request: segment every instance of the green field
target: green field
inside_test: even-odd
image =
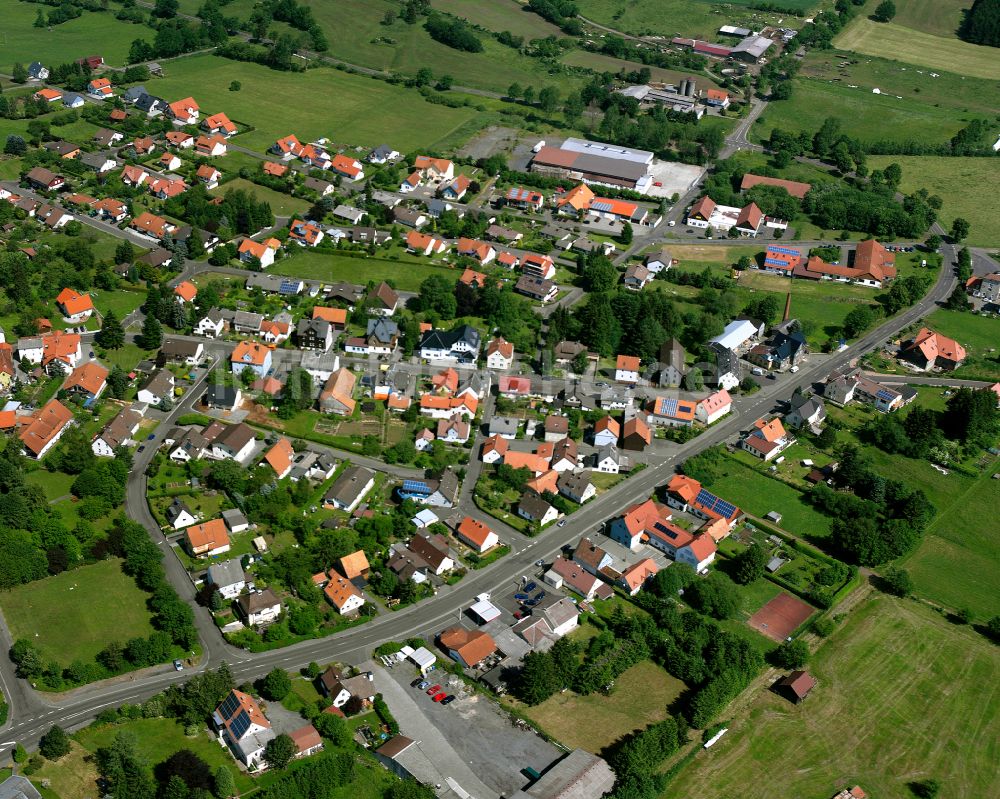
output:
[[[123,643],[131,638],[148,636],[153,630],[146,604],[147,595],[138,589],[133,579],[121,573],[121,560],[109,559],[18,587],[0,595],[0,604],[13,639],[29,638],[37,645],[45,661],[55,661],[66,667],[75,660],[89,662],[109,643],[116,641]]]
[[[515,0],[434,0],[432,8],[466,19],[471,23],[498,32],[508,31],[517,36],[523,36],[526,41],[551,36],[561,37],[565,35],[558,27],[544,20],[541,16],[529,12]]]
[[[776,128],[795,133],[806,131],[811,134],[819,129],[827,117],[834,116],[840,120],[842,132],[866,142],[883,141],[945,143],[976,115],[956,115],[952,109],[939,108],[904,95],[902,101],[886,94],[873,95],[870,88],[851,89],[846,85],[825,83],[805,78],[795,78],[793,95],[790,100],[771,103],[752,128],[752,137],[757,141],[766,141],[772,129]]]
[[[512,82],[518,82],[523,86],[532,85],[537,90],[551,84],[558,84],[565,90],[581,81],[566,75],[552,75],[543,61],[524,55],[499,43],[487,34],[476,33],[485,48],[481,53],[469,53],[452,48],[431,39],[421,23],[409,25],[399,19],[389,26],[381,24],[386,11],[400,12],[399,4],[388,0],[341,0],[312,4],[314,15],[330,41],[328,55],[359,66],[411,75],[428,66],[436,76],[451,75],[456,84],[503,93]],[[489,2],[492,18],[507,16],[508,10],[498,13],[495,2]],[[513,19],[522,14],[512,3],[505,2]],[[350,20],[350,35],[343,34],[345,18]]]
[[[1000,158],[973,158],[921,156],[870,156],[869,163],[871,168],[881,168],[890,163],[898,163],[903,169],[902,191],[910,192],[922,187],[941,197],[943,203],[939,215],[946,230],[955,217],[962,217],[970,221],[970,234],[966,243],[975,246],[1000,246],[1000,199],[994,191],[980,192],[969,191],[970,186],[996,186],[1000,179]],[[1000,72],[1000,53],[998,53],[998,72]]]
[[[956,627],[922,605],[881,596],[858,608],[813,657],[808,669],[819,682],[806,701],[797,706],[764,689],[749,708],[727,724],[731,731],[711,749],[700,751],[669,788],[665,796],[707,799],[770,799],[774,797],[828,797],[857,783],[874,799],[910,797],[906,782],[932,777],[942,782],[941,796],[950,799],[979,799],[1000,794],[1000,772],[994,766],[1000,754],[1000,696],[995,688],[995,675],[1000,667],[1000,649],[966,627]]]
[[[755,4],[752,0],[732,0],[724,5],[711,0],[578,0],[577,4],[581,16],[603,25],[634,35],[660,34],[670,36],[677,35],[715,40],[718,28],[725,24],[748,27],[758,30],[783,18],[794,27],[799,27],[799,21],[780,14],[752,10],[746,7]],[[798,9],[803,15],[817,5],[817,0],[784,0],[779,5],[784,8]]]
[[[955,339],[965,346],[970,355],[987,355],[989,349],[1000,349],[1000,320],[980,316],[970,313],[938,309],[923,321],[935,330]],[[995,359],[998,352],[989,353]]]
[[[891,53],[897,60],[941,70],[982,78],[995,80],[998,76],[996,48],[971,44],[955,38],[946,38],[906,27],[896,22],[888,23],[877,23],[860,14],[834,40],[834,46],[840,49],[881,57]]]
[[[906,0],[897,4],[897,12],[892,22],[896,25],[943,37],[954,37],[963,19],[963,11],[972,5],[973,0]],[[872,7],[878,3],[873,1]]]
[[[766,476],[732,458],[726,461],[724,475],[713,482],[709,488],[713,493],[738,506],[753,516],[762,517],[772,510],[782,514],[781,528],[794,535],[811,540],[824,538],[829,535],[830,519],[813,509],[808,503],[803,493],[779,481]]]
[[[890,95],[898,95],[932,106],[943,106],[963,113],[994,114],[1000,107],[1000,97],[996,80],[988,80],[945,72],[935,72],[933,77],[930,71],[887,58],[868,57],[840,50],[811,50],[802,63],[801,76],[836,83],[842,86],[854,85],[867,92],[876,87]]]
[[[290,216],[303,214],[311,205],[308,201],[294,197],[254,183],[242,178],[237,178],[220,185],[214,189],[210,190],[210,194],[223,196],[227,191],[243,189],[250,192],[256,196],[258,200],[268,202],[273,213],[277,216]],[[226,166],[224,161],[222,166]]]
[[[646,68],[650,69],[653,80],[674,83],[685,78],[696,77],[700,85],[707,87],[718,87],[718,82],[703,72],[692,73],[664,69],[657,67],[647,67],[643,64],[584,50],[571,50],[561,58],[562,63],[572,66],[590,69],[600,72],[606,72],[617,73],[623,70],[630,72]]]
[[[47,13],[52,9],[30,3],[5,3],[3,29],[0,33],[0,72],[9,73],[14,63],[19,62],[26,66],[36,59],[50,67],[99,52],[110,66],[123,66],[131,43],[137,37],[152,39],[152,32],[147,28],[119,21],[110,13],[84,12],[79,18],[54,26],[39,29],[33,26],[40,7]]]
[[[354,258],[327,252],[303,251],[278,261],[269,269],[271,273],[315,280],[338,281],[365,284],[369,281],[393,280],[398,290],[415,292],[426,277],[440,274],[458,279],[459,273],[441,266],[435,266],[428,258],[420,262],[409,257],[405,260],[395,260],[381,256],[366,258]]]
[[[942,513],[928,531],[918,550],[904,562],[904,566],[913,578],[917,593],[950,608],[969,608],[981,622],[1000,613],[1000,597],[995,589],[996,576],[1000,571],[1000,519],[990,510],[1000,508],[1000,480],[992,480],[992,473],[1000,470],[1000,462],[994,462],[972,486],[955,497],[947,513]]]
[[[569,748],[584,747],[597,753],[631,731],[643,728],[666,717],[668,707],[684,689],[684,684],[669,674],[660,666],[647,660],[630,667],[615,680],[615,686],[609,696],[598,693],[580,696],[571,691],[557,693],[541,704],[530,708],[518,708],[547,733]]]
[[[237,136],[234,143],[263,152],[279,137],[292,133],[304,141],[326,136],[340,144],[375,146],[386,141],[400,151],[430,147],[475,118],[477,112],[470,108],[455,109],[427,103],[416,92],[380,81],[327,68],[316,68],[300,74],[274,71],[262,66],[202,54],[169,62],[164,78],[146,82],[147,88],[169,99],[193,94],[203,110],[210,113],[224,111],[233,121],[253,125],[256,129]],[[241,92],[229,92],[228,87],[233,80],[241,81],[243,88]]]

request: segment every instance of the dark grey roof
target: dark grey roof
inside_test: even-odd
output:
[[[444,331],[435,329],[425,333],[420,342],[420,348],[451,350],[457,342],[463,341],[467,342],[469,346],[476,349],[480,348],[481,338],[478,330],[468,325],[462,325],[450,331]]]
[[[324,499],[332,499],[346,506],[353,504],[369,481],[375,477],[375,471],[359,466],[352,466],[344,471],[327,492]]]
[[[539,520],[546,514],[551,507],[550,503],[545,500],[538,494],[532,491],[526,491],[521,497],[518,502],[519,509],[530,516],[533,520]]]
[[[142,85],[141,85],[131,87],[124,92],[122,96],[123,100],[127,102],[134,102],[147,93],[146,88]]]
[[[164,354],[188,357],[194,357],[203,346],[200,342],[177,338],[168,337],[162,342],[161,350]]]
[[[169,523],[173,524],[180,515],[185,512],[194,517],[194,515],[184,501],[179,498],[175,497],[165,511],[165,515]]]
[[[237,389],[231,386],[212,384],[206,390],[203,399],[206,405],[230,408],[235,405],[237,397]]]
[[[0,799],[41,799],[40,793],[31,783],[28,779],[20,775],[13,775],[4,780],[0,785]]]
[[[233,558],[228,560],[213,564],[209,566],[207,574],[210,583],[220,587],[225,587],[246,581],[246,575],[239,559]]]
[[[398,337],[399,332],[398,325],[393,321],[384,317],[377,317],[368,319],[366,335],[370,338],[374,337],[379,343],[390,344],[394,338]]]

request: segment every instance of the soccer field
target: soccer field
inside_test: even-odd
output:
[[[968,627],[954,626],[922,604],[878,595],[854,611],[840,629],[820,647],[807,668],[819,682],[806,701],[796,705],[764,689],[748,709],[727,723],[730,732],[710,750],[699,752],[663,796],[705,799],[770,799],[774,797],[828,797],[845,788],[860,784],[869,797],[907,797],[909,781],[933,777],[942,783],[941,797],[972,799],[1000,795],[1000,772],[995,767],[1000,729],[1000,698],[994,677],[1000,667],[1000,649]]]
[[[124,645],[131,638],[148,636],[153,630],[146,605],[147,595],[138,588],[133,579],[122,572],[120,559],[110,559],[20,586],[0,595],[0,605],[13,639],[27,638],[37,645],[45,662],[56,661],[64,667],[77,660],[89,662],[108,644],[116,641]]]

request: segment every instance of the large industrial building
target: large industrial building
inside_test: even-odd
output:
[[[530,169],[534,172],[579,180],[589,183],[630,189],[645,194],[652,184],[651,170],[654,156],[652,152],[599,142],[595,142],[569,137],[559,146],[544,146],[533,157]]]

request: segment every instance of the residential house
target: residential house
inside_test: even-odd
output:
[[[180,530],[197,523],[197,518],[184,501],[177,497],[175,497],[168,506],[164,513],[168,523],[174,530]]]
[[[419,504],[434,507],[453,507],[457,503],[460,484],[458,478],[452,470],[446,469],[441,474],[440,479],[406,479],[396,491],[402,499],[410,499]]]
[[[687,370],[685,365],[686,357],[685,350],[677,338],[671,338],[660,347],[659,362],[660,369],[658,377],[658,382],[661,387],[676,387],[681,385]]]
[[[785,416],[785,422],[792,428],[808,427],[817,431],[826,417],[826,410],[822,400],[815,396],[806,396],[800,391],[795,391],[789,401],[789,409]]]
[[[333,325],[325,319],[315,317],[311,319],[302,318],[297,324],[296,331],[298,346],[304,349],[318,350],[324,352],[328,351],[332,346],[335,339]]]
[[[520,187],[510,187],[504,196],[504,202],[506,205],[516,207],[524,210],[541,211],[544,204],[544,197],[540,192]]]
[[[370,313],[374,315],[387,316],[392,316],[396,311],[399,301],[399,296],[384,280],[369,293],[366,298],[366,302]]]
[[[62,92],[49,88],[44,88],[35,92],[32,96],[34,99],[50,103],[61,101],[63,96]]]
[[[440,190],[440,196],[446,200],[459,201],[465,196],[472,182],[466,175],[459,175]]]
[[[913,338],[905,342],[900,349],[900,357],[925,370],[935,369],[948,370],[955,370],[963,364],[966,357],[966,349],[956,341],[923,326]]]
[[[471,428],[470,424],[462,418],[461,414],[457,414],[447,419],[443,419],[439,420],[436,432],[436,438],[447,443],[465,443],[469,440]]]
[[[652,539],[658,537],[662,538],[669,533],[675,536],[683,534],[691,535],[672,522],[672,514],[667,506],[650,499],[628,508],[622,516],[615,519],[610,523],[608,534],[611,539],[633,550],[637,549],[641,543],[653,543]]]
[[[483,554],[499,544],[499,537],[485,524],[466,515],[455,528],[455,534],[458,540],[478,554]]]
[[[260,770],[266,766],[264,755],[267,743],[277,737],[256,701],[251,696],[233,688],[213,714],[213,723],[219,733],[220,741],[229,747],[235,758],[251,771]]]
[[[590,478],[585,472],[565,472],[559,475],[557,482],[558,493],[579,504],[584,503],[596,495],[597,490]]]
[[[79,334],[71,334],[56,332],[42,336],[43,350],[41,364],[45,372],[50,375],[66,374],[75,369],[82,359],[81,340]]]
[[[169,115],[178,123],[184,125],[193,125],[197,123],[200,115],[200,109],[198,104],[192,97],[188,97],[168,105]]]
[[[616,362],[615,381],[619,383],[634,385],[639,381],[641,365],[641,358],[634,356],[618,355]]]
[[[127,186],[136,187],[140,186],[150,180],[150,175],[140,167],[134,165],[126,164],[123,169],[120,176],[123,183]]]
[[[514,345],[501,337],[491,340],[486,351],[486,366],[491,369],[502,370],[509,370],[513,364],[514,356]]]
[[[172,400],[175,384],[174,374],[165,369],[160,369],[155,372],[143,383],[138,392],[137,401],[153,406],[160,406]]]
[[[414,163],[414,168],[420,173],[423,178],[428,180],[449,181],[453,180],[454,176],[454,165],[450,160],[436,158],[425,156],[416,156]]]
[[[741,440],[741,448],[753,455],[765,461],[769,461],[778,456],[780,452],[794,442],[793,438],[787,434],[779,418],[775,417],[766,422],[762,418],[755,421],[753,427]]]
[[[533,278],[547,280],[551,281],[556,276],[556,270],[554,262],[551,256],[530,252],[525,254],[521,257],[520,266],[523,274]]]
[[[27,72],[30,79],[39,81],[46,80],[49,76],[50,70],[38,61],[32,61],[27,68]]]
[[[319,395],[319,407],[322,412],[345,416],[352,415],[356,406],[356,402],[353,398],[356,381],[356,377],[353,372],[345,368],[341,368],[333,372],[325,384]]]
[[[439,645],[454,660],[467,669],[474,669],[498,651],[497,644],[489,634],[481,630],[468,630],[459,626],[454,626],[444,630],[439,634],[438,641]]]
[[[722,390],[733,390],[741,381],[741,369],[739,355],[733,350],[711,343],[708,348],[714,353],[716,362],[714,375],[709,375],[709,382],[715,385]]]
[[[242,404],[243,395],[240,388],[213,383],[206,390],[202,397],[202,401],[205,406],[212,409],[232,413]]]
[[[522,275],[515,284],[514,291],[542,304],[546,304],[554,299],[558,293],[558,286],[550,280],[540,278],[527,275]]]
[[[201,129],[210,134],[217,134],[228,138],[234,135],[238,132],[235,124],[230,121],[226,114],[221,112],[204,118],[200,124]]]
[[[81,294],[71,288],[66,287],[60,292],[56,299],[56,303],[65,321],[77,323],[84,321],[92,315],[95,309],[89,294]]]
[[[653,274],[644,266],[640,264],[631,264],[626,269],[623,279],[624,286],[628,289],[634,291],[641,291],[653,278]]]
[[[114,417],[94,439],[91,445],[92,450],[97,457],[114,457],[118,448],[129,444],[139,428],[142,416],[139,412],[130,408],[125,408]]]
[[[182,281],[176,285],[173,292],[175,301],[182,305],[193,303],[197,294],[197,287],[189,281]]]
[[[196,174],[197,178],[204,184],[207,189],[212,189],[217,187],[222,174],[221,171],[207,164],[203,164],[198,167]]]
[[[110,147],[124,139],[124,134],[117,131],[105,128],[101,128],[91,139],[101,148]]]
[[[253,429],[241,422],[237,424],[225,425],[223,431],[213,440],[211,453],[212,457],[221,460],[234,460],[241,463],[245,463],[255,447],[255,434]]]
[[[400,153],[387,145],[383,144],[377,147],[370,152],[367,157],[368,163],[379,164],[384,164],[396,160],[400,157]]]
[[[611,587],[584,569],[574,561],[560,557],[555,559],[550,569],[545,574],[543,580],[557,589],[566,588],[580,595],[585,601],[591,601],[595,598],[608,598],[613,595]]]
[[[269,238],[259,243],[247,237],[241,241],[237,251],[239,260],[245,263],[257,265],[262,269],[266,269],[274,263],[276,253],[280,248],[281,244],[279,240],[274,238]]]
[[[461,325],[450,331],[444,331],[435,329],[425,332],[418,347],[421,359],[433,362],[452,363],[474,363],[478,357],[481,341],[480,332],[469,325]]]
[[[56,174],[44,167],[34,167],[27,172],[24,179],[30,186],[43,191],[57,191],[65,186],[65,179],[60,175]]]
[[[473,239],[463,237],[458,240],[456,247],[456,251],[462,256],[474,258],[482,267],[494,260],[497,254],[496,249],[491,245],[485,242]],[[476,282],[480,288],[485,286],[485,276]]]
[[[282,437],[265,453],[264,460],[274,471],[277,479],[280,480],[289,475],[293,466],[293,461],[295,453],[291,443],[287,438]]]
[[[175,131],[166,131],[165,136],[169,144],[180,149],[189,149],[194,147],[195,139],[193,135],[184,131]]]
[[[405,240],[407,251],[422,255],[429,256],[443,253],[449,246],[445,241],[411,229],[406,235]]]
[[[88,361],[76,367],[66,379],[60,390],[84,397],[88,405],[102,393],[106,386],[109,370],[96,361]]]
[[[696,414],[696,403],[691,400],[685,400],[674,397],[665,397],[661,396],[653,400],[648,407],[649,414],[648,419],[649,424],[656,426],[681,427],[692,427]]]
[[[314,222],[295,219],[289,224],[289,240],[293,241],[300,246],[306,246],[315,247],[322,241],[324,234],[322,230]]]
[[[57,400],[53,398],[40,409],[36,411],[27,423],[22,423],[18,435],[24,447],[25,452],[30,458],[41,459],[57,443],[73,419],[73,412]]]
[[[329,169],[339,175],[350,181],[364,180],[364,166],[360,161],[342,154],[336,154],[331,158]]]
[[[420,186],[422,182],[422,178],[419,172],[414,171],[404,179],[400,185],[399,192],[405,194],[410,193]]]
[[[239,374],[248,369],[254,372],[259,377],[263,378],[270,372],[272,365],[272,353],[268,347],[256,341],[248,340],[237,343],[231,355],[231,369],[234,374]]]
[[[651,558],[646,558],[626,568],[621,574],[618,583],[631,597],[637,595],[649,580],[658,573],[659,568]]]
[[[240,596],[236,602],[236,608],[239,614],[248,626],[255,627],[263,626],[272,623],[277,620],[282,611],[281,601],[275,593],[269,587]]]
[[[618,451],[617,446],[613,443],[602,445],[593,456],[593,468],[596,472],[611,474],[616,474],[620,473],[623,460]]]
[[[170,460],[179,463],[186,463],[203,457],[209,445],[208,441],[200,431],[192,429],[182,432],[172,444],[168,444],[169,449],[168,456]]]
[[[616,445],[620,437],[620,425],[612,416],[605,416],[598,420],[594,426],[592,439],[594,446],[599,448],[609,445]]]
[[[124,203],[118,200],[111,198],[106,198],[97,201],[93,206],[94,209],[102,219],[116,224],[125,220],[128,215],[128,206]]]
[[[207,571],[206,577],[209,583],[214,586],[224,599],[232,600],[239,596],[247,587],[247,577],[240,560],[235,558],[210,565]]]
[[[337,574],[331,573],[330,579],[323,591],[327,599],[340,615],[347,615],[357,612],[365,603],[365,598],[361,591],[350,581]]]
[[[330,698],[332,706],[336,708],[343,708],[352,698],[364,707],[371,704],[377,694],[374,684],[372,672],[366,672],[350,677],[345,677],[337,668],[329,667],[319,676],[319,681],[322,692]]]
[[[727,390],[723,389],[710,395],[697,403],[695,410],[695,418],[703,424],[709,425],[731,412],[732,400]]]
[[[190,554],[196,557],[212,557],[229,551],[231,545],[225,522],[221,518],[190,526],[185,531],[185,543]]]
[[[643,451],[652,441],[652,435],[644,414],[638,413],[625,420],[622,429],[621,445],[624,450]]]
[[[198,136],[195,141],[194,148],[199,155],[207,157],[215,157],[225,155],[227,151],[228,147],[226,138],[217,134],[210,136]]]
[[[129,227],[138,232],[159,240],[163,239],[169,234],[173,234],[177,230],[176,226],[164,219],[149,212],[144,211],[138,216],[133,218],[130,222]]]
[[[559,516],[559,511],[537,493],[529,490],[524,492],[517,503],[517,512],[520,517],[536,524],[541,528],[555,521]]]
[[[437,419],[447,419],[458,413],[470,421],[475,417],[478,407],[478,399],[468,392],[460,396],[440,396],[425,392],[420,399],[420,410],[421,414]]]
[[[572,555],[572,560],[586,571],[595,576],[601,576],[601,571],[612,566],[614,561],[608,552],[594,543],[589,537],[584,536],[579,541]]]
[[[368,493],[374,487],[375,479],[375,472],[364,467],[356,466],[351,466],[340,475],[325,495],[323,501],[324,507],[342,510],[350,513],[354,511]]]

